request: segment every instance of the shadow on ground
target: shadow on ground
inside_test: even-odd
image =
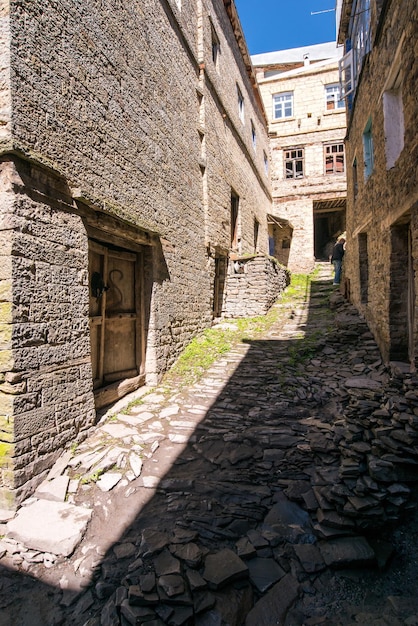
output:
[[[248,340],[244,358],[225,358],[202,383],[180,394],[182,419],[187,420],[192,408],[207,401],[208,390],[224,381],[223,387],[157,487],[151,499],[139,509],[137,504],[145,501],[142,477],[133,483],[130,497],[116,491],[108,494],[109,522],[128,527],[94,566],[94,578],[84,592],[63,592],[55,585],[33,580],[29,574],[4,570],[0,585],[0,625],[33,626],[44,624],[103,625],[112,624],[194,624],[202,626],[220,624],[257,626],[338,623],[337,614],[366,601],[357,570],[342,582],[341,576],[327,566],[323,545],[336,538],[360,535],[353,524],[330,532],[327,539],[317,517],[322,490],[337,481],[341,458],[334,440],[334,427],[349,399],[340,382],[379,361],[378,351],[369,344],[363,356],[353,357],[353,352],[362,354],[362,332],[341,344],[329,304],[330,280],[314,280],[304,298],[290,306],[285,317],[262,340]],[[152,474],[152,467],[167,461],[164,455],[174,447],[165,439],[145,470]],[[353,564],[369,568],[375,558],[365,554]],[[376,606],[387,600],[388,589],[376,591]],[[54,580],[54,574],[44,570],[43,581]],[[82,545],[72,560],[82,558]]]

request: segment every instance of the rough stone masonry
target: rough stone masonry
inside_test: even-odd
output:
[[[252,296],[251,314],[263,314],[286,280],[268,257],[267,213],[271,204],[266,126],[235,9],[222,2],[186,0],[95,2],[3,1],[0,12],[1,61],[0,116],[0,282],[1,349],[0,365],[0,506],[13,509],[33,491],[65,448],[82,440],[96,424],[96,409],[145,383],[154,385],[171,366],[192,337],[225,310],[243,315],[248,289],[228,302],[228,282],[231,275],[230,253],[259,256],[245,265],[264,268]],[[223,53],[214,58],[215,42]]]

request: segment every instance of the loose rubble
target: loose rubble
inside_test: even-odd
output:
[[[9,569],[0,583],[1,625],[71,624],[88,626],[169,625],[294,626],[374,624],[418,624],[418,602],[409,592],[408,586],[376,602],[358,604],[360,581],[351,605],[339,573],[350,568],[353,578],[385,570],[395,553],[389,534],[414,512],[418,474],[418,378],[402,364],[383,365],[377,346],[364,321],[338,291],[332,291],[329,268],[323,265],[308,300],[297,303],[266,337],[238,345],[211,368],[202,380],[191,388],[174,390],[164,386],[139,392],[140,402],[122,410],[123,402],[106,413],[88,440],[60,459],[32,499],[4,526],[5,536],[0,542],[0,565]],[[26,614],[15,577],[24,573],[48,585],[50,601]],[[42,518],[51,524],[52,512],[67,509],[71,528],[58,542],[37,537],[30,520]]]

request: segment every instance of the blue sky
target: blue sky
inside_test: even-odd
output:
[[[335,11],[310,15],[313,13],[330,9],[335,9],[335,0],[235,0],[250,55],[331,41],[335,41]]]

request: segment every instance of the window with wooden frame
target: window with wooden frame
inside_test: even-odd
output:
[[[340,174],[344,173],[345,169],[344,143],[332,143],[324,146],[325,170],[325,174],[329,175],[332,174]]]
[[[345,102],[341,94],[340,83],[325,85],[325,110],[330,111],[345,108]]]
[[[287,179],[302,178],[304,175],[304,148],[292,148],[284,151],[285,178]]]
[[[364,177],[366,181],[372,173],[374,168],[374,150],[372,130],[372,121],[370,117],[363,132],[363,146],[364,168]]]

